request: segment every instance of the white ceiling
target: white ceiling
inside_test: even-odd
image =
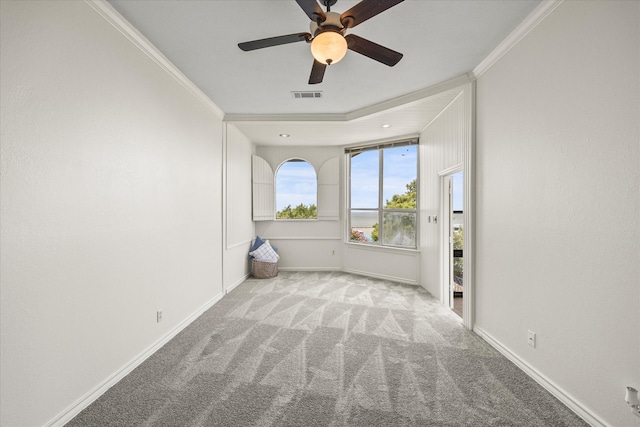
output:
[[[404,54],[402,60],[394,67],[388,67],[350,50],[341,62],[327,68],[323,83],[316,85],[307,84],[313,60],[307,43],[301,42],[245,52],[236,47],[239,42],[293,33],[309,31],[309,19],[294,0],[108,0],[111,5],[136,28],[225,113],[225,120],[233,123],[254,142],[260,145],[346,145],[373,140],[381,140],[418,133],[458,94],[453,90],[434,97],[432,87],[464,75],[473,69],[539,4],[541,0],[406,0],[348,31]],[[322,91],[322,98],[294,100],[291,91]],[[357,0],[339,0],[330,10],[342,13],[356,4]],[[279,138],[280,133],[291,134],[290,139]],[[386,130],[379,127],[385,123],[393,125]]]

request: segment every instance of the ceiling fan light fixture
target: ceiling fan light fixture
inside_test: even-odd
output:
[[[348,49],[347,42],[343,35],[336,31],[330,30],[326,30],[315,36],[311,42],[311,52],[316,61],[329,65],[339,62],[345,55]]]
[[[329,9],[338,0],[321,0],[326,7],[326,14],[316,0],[295,0],[310,20],[309,27],[309,32],[302,32],[244,42],[237,45],[242,51],[248,51],[304,41],[310,44],[311,52],[314,59],[308,82],[311,85],[322,83],[327,66],[339,62],[346,54],[348,49],[391,67],[397,64],[404,55],[400,53],[353,34],[344,35],[348,30],[400,3],[405,0],[361,0],[348,10],[342,13],[333,12]]]

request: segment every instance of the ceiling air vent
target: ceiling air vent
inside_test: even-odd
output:
[[[293,98],[298,99],[304,99],[321,98],[322,96],[322,92],[320,91],[292,91],[291,93]]]

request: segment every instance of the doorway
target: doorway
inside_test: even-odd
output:
[[[445,303],[460,317],[464,318],[464,215],[464,175],[462,169],[443,176],[443,210],[442,214],[443,218],[443,255],[443,293],[446,297]]]

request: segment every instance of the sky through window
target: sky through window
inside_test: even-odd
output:
[[[281,165],[276,174],[276,209],[278,212],[289,205],[293,208],[302,203],[308,206],[313,205],[317,205],[317,179],[315,171],[312,165],[305,161],[287,161]]]

